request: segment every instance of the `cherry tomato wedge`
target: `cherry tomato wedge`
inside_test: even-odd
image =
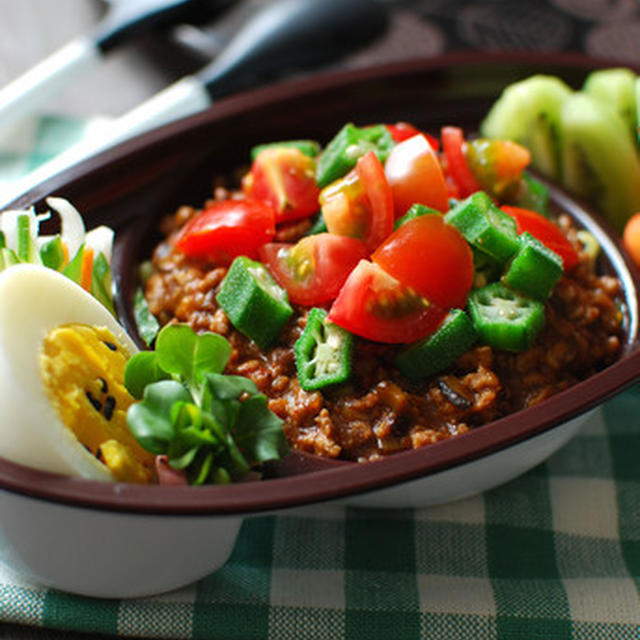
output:
[[[427,214],[408,221],[397,229],[372,255],[372,260],[388,273],[402,283],[430,301],[444,308],[464,307],[472,285],[474,272],[472,252],[467,242],[458,230],[444,221],[443,217],[437,214]]]
[[[258,255],[258,247],[272,240],[275,232],[275,213],[272,206],[262,200],[248,199],[230,199],[216,202],[210,205],[185,224],[179,233],[175,241],[176,248],[188,256],[224,265],[229,264],[235,256],[244,255],[255,259]]]
[[[399,143],[416,135],[423,134],[435,152],[439,151],[440,143],[438,139],[426,132],[420,130],[411,124],[406,122],[398,122],[394,124],[387,124],[386,126],[394,142]]]
[[[577,251],[559,228],[551,221],[544,216],[536,212],[526,209],[506,205],[501,208],[516,220],[518,234],[528,232],[550,249],[556,253],[562,258],[565,271],[570,270],[578,264],[579,258]]]
[[[448,173],[458,186],[460,197],[464,198],[481,189],[480,185],[469,167],[465,155],[465,142],[462,129],[450,126],[442,127],[441,134],[442,146],[445,158]]]
[[[360,260],[368,255],[368,251],[363,242],[357,239],[326,233],[321,233],[301,239],[296,245],[281,243],[269,243],[260,248],[260,258],[267,267],[274,278],[287,291],[291,302],[303,305],[316,305],[331,301],[335,298],[350,273]]]
[[[393,231],[393,203],[391,190],[386,179],[384,169],[373,151],[369,151],[357,161],[356,167],[344,177],[325,187],[320,194],[320,201],[322,208],[322,214],[329,232],[338,235],[361,239],[371,252]]]
[[[443,171],[435,152],[427,140],[421,133],[395,145],[385,162],[385,173],[392,192],[394,205],[395,217],[401,217],[413,204],[418,203],[429,206],[439,211],[445,212],[448,208],[448,191]]]
[[[523,171],[530,163],[531,155],[528,149],[514,142],[503,140],[497,140],[478,138],[467,143],[466,156],[467,163],[482,188],[498,199],[504,201],[509,201],[516,193],[519,186]]]
[[[288,147],[266,148],[258,154],[253,163],[250,172],[243,178],[243,190],[247,196],[265,200],[272,205],[276,213],[276,224],[308,217],[319,210],[318,200],[319,190],[315,181],[315,161],[296,148]]]
[[[431,303],[404,286],[374,263],[362,259],[351,273],[341,289],[328,314],[329,320],[355,334],[372,341],[388,343],[406,343],[416,341],[434,332],[445,317],[446,311]]]

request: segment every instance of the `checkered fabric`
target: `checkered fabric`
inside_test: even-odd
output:
[[[198,583],[163,596],[125,601],[83,598],[37,587],[7,570],[0,568],[0,621],[71,630],[128,636],[227,640],[296,639],[408,640],[412,638],[542,640],[640,639],[640,428],[640,385],[609,401],[594,413],[578,436],[542,465],[506,485],[467,500],[428,509],[406,510],[369,510],[332,505],[306,507],[279,515],[245,519],[232,555],[224,567]]]

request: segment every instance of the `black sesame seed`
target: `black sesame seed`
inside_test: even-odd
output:
[[[114,343],[107,341],[103,341],[107,348],[113,351],[117,351],[117,347]]]
[[[90,391],[86,391],[86,396],[88,400],[96,411],[100,412],[102,408],[102,404],[101,403],[98,399],[94,398]]]
[[[105,401],[104,411],[104,415],[107,420],[111,420],[116,405],[116,401],[113,396],[109,395]]]
[[[101,392],[104,393],[108,393],[108,385],[105,379],[101,377],[98,377],[98,381],[100,382],[101,388]]]
[[[95,456],[98,460],[101,460],[102,458],[102,454],[101,447],[98,447],[96,451]]]

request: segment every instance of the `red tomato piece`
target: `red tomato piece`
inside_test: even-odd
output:
[[[517,232],[520,234],[525,232],[529,233],[562,258],[565,271],[570,270],[578,264],[579,260],[578,254],[576,250],[561,230],[551,221],[544,216],[536,212],[526,209],[506,205],[501,208],[516,220]]]
[[[460,193],[460,197],[464,198],[481,189],[480,185],[469,167],[465,155],[465,143],[462,129],[456,127],[448,126],[442,128],[441,135],[442,145],[446,160],[447,170],[458,186]]]
[[[318,200],[319,192],[315,179],[315,161],[295,148],[277,147],[263,150],[255,159],[249,172],[243,180],[243,190],[247,196],[265,200],[272,205],[276,213],[276,224],[308,217],[319,210]]]
[[[330,233],[338,235],[361,239],[371,252],[393,231],[393,203],[391,190],[386,179],[384,169],[373,151],[369,151],[357,161],[356,167],[344,177],[324,188],[320,195],[323,217]]]
[[[206,260],[218,264],[229,264],[235,256],[244,255],[254,259],[258,257],[258,248],[265,243],[271,241],[275,233],[275,213],[272,207],[263,200],[248,199],[230,199],[216,202],[210,205],[184,225],[178,234],[175,243],[176,248],[188,256]]]
[[[416,341],[434,332],[445,317],[446,311],[428,301],[400,283],[376,264],[362,259],[342,287],[328,314],[329,320],[355,334],[372,341],[388,343],[406,343]]]
[[[473,255],[467,242],[458,230],[444,221],[443,217],[437,214],[427,214],[409,221],[398,228],[372,255],[372,260],[388,273],[406,286],[411,288],[432,302],[444,308],[464,307],[473,281]]]
[[[387,124],[386,126],[394,142],[399,143],[416,135],[423,134],[435,152],[439,151],[440,143],[438,139],[426,132],[420,130],[411,124],[406,122],[398,122],[394,124]]]
[[[434,151],[425,137],[419,134],[400,143],[393,148],[385,163],[385,173],[392,192],[394,205],[395,217],[402,217],[413,204],[418,203],[429,206],[439,211],[445,212],[448,208],[448,190],[442,168]]]
[[[294,245],[282,243],[269,243],[260,248],[260,257],[275,279],[287,291],[291,301],[298,304],[311,306],[328,302],[335,298],[350,273],[360,260],[368,255],[368,251],[364,243],[358,239],[326,233],[319,233],[302,239]]]

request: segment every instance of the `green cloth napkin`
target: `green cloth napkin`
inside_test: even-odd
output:
[[[367,510],[336,505],[311,506],[277,515],[245,519],[230,561],[218,571],[188,588],[156,597],[122,601],[85,598],[43,589],[0,567],[0,621],[47,627],[128,636],[230,640],[315,638],[320,639],[406,640],[415,638],[535,640],[640,638],[640,430],[636,424],[640,411],[640,385],[608,402],[591,416],[581,433],[548,461],[510,483],[473,498],[433,508],[410,510]]]

